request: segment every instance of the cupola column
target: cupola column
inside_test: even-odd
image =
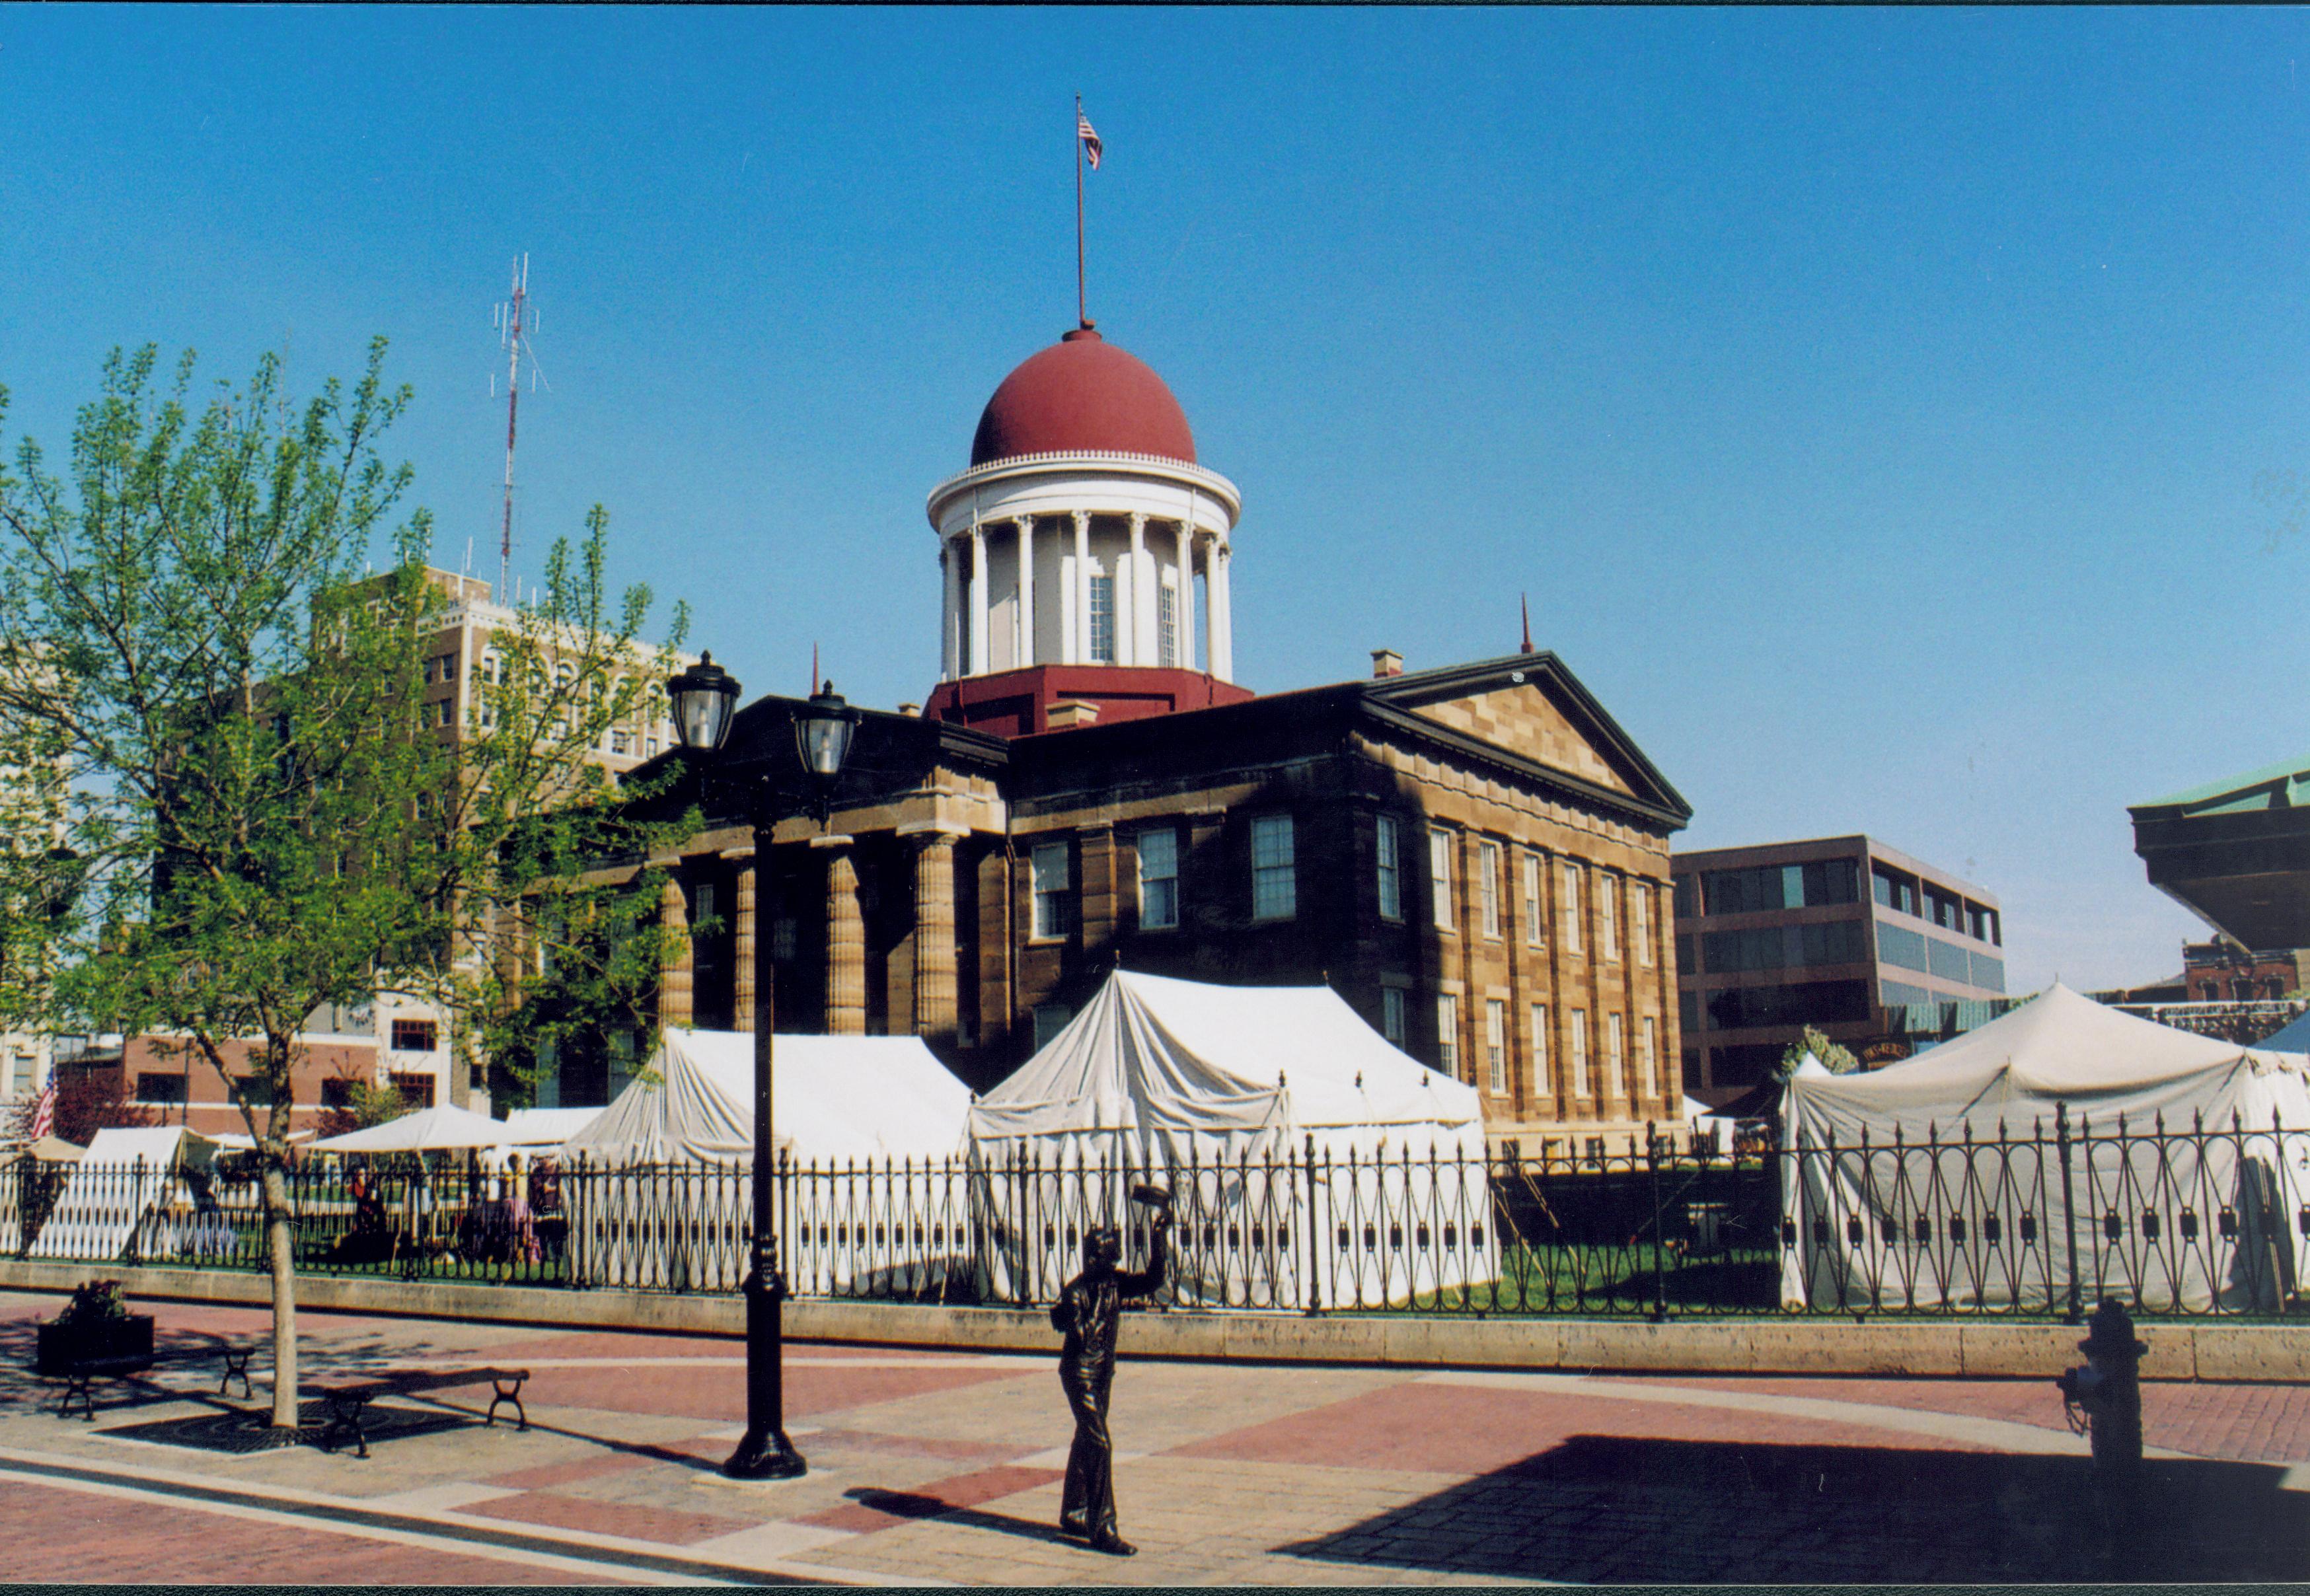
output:
[[[1034,579],[1033,516],[1021,515],[1015,520],[1018,565],[1016,612],[1018,638],[1013,655],[1013,668],[1037,664]]]
[[[1129,517],[1130,547],[1117,584],[1117,663],[1127,666],[1153,663],[1143,615],[1152,608],[1142,599],[1144,551],[1145,514],[1134,511]]]
[[[960,646],[961,612],[954,545],[951,538],[941,537],[939,556],[942,571],[942,675],[944,680],[952,680],[961,675]]]
[[[985,674],[990,669],[988,632],[990,609],[984,528],[975,524],[970,530],[971,568],[969,579],[970,607],[968,634],[969,674]]]
[[[1210,644],[1212,674],[1223,681],[1232,681],[1231,597],[1229,581],[1230,553],[1225,542],[1215,537],[1207,557],[1210,562],[1210,603],[1212,611]]]
[[[1175,604],[1177,658],[1172,663],[1181,668],[1193,670],[1194,660],[1194,601],[1193,542],[1193,525],[1191,518],[1179,523],[1177,537],[1177,587]]]
[[[1087,664],[1094,662],[1090,609],[1091,578],[1089,531],[1090,516],[1088,510],[1072,511],[1074,531],[1075,569],[1072,585],[1075,596],[1076,662]]]

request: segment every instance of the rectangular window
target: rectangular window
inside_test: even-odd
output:
[[[1091,657],[1094,663],[1113,664],[1116,658],[1115,580],[1112,576],[1093,575],[1090,580],[1090,639]]]
[[[187,1080],[181,1073],[140,1072],[136,1078],[136,1101],[143,1104],[161,1105],[180,1105],[187,1101]]]
[[[1402,988],[1383,987],[1381,994],[1382,1032],[1386,1040],[1400,1050],[1407,1045],[1407,994]]]
[[[799,920],[793,916],[777,916],[773,921],[771,932],[772,958],[775,962],[792,962],[796,958],[798,950]]]
[[[1500,874],[1500,849],[1495,842],[1484,841],[1479,844],[1480,889],[1483,932],[1486,937],[1497,940],[1501,934]]]
[[[1438,995],[1437,1006],[1437,1063],[1441,1071],[1455,1079],[1458,1075],[1459,1059],[1458,1035],[1459,1006],[1457,994],[1444,993]]]
[[[1624,1050],[1625,1036],[1625,1017],[1616,1011],[1607,1016],[1606,1037],[1606,1084],[1608,1095],[1625,1099],[1626,1083]]]
[[[1601,950],[1604,959],[1609,962],[1617,962],[1621,955],[1618,913],[1620,880],[1616,876],[1600,872],[1597,902]]]
[[[1628,884],[1630,934],[1635,946],[1639,967],[1648,968],[1654,965],[1654,956],[1651,911],[1652,895],[1649,886],[1632,881]]]
[[[1673,878],[1673,914],[1680,919],[1696,918],[1699,915],[1699,895],[1697,889],[1698,880],[1694,875],[1688,874]]]
[[[1578,866],[1567,863],[1562,869],[1562,913],[1560,918],[1560,933],[1566,950],[1577,954],[1583,948],[1583,927],[1582,878]]]
[[[1255,817],[1252,823],[1253,916],[1256,921],[1291,918],[1296,915],[1296,874],[1293,820],[1289,816]]]
[[[1429,833],[1429,844],[1433,923],[1437,928],[1449,931],[1455,927],[1452,896],[1452,833],[1432,827]]]
[[[1530,1055],[1533,1090],[1541,1095],[1552,1092],[1548,1010],[1546,1003],[1533,1002],[1530,1010]]]
[[[1654,1017],[1648,1016],[1643,1019],[1640,1040],[1639,1067],[1642,1094],[1647,1099],[1656,1097],[1659,1094],[1657,1055],[1657,1022]]]
[[[1378,910],[1383,918],[1400,921],[1402,917],[1402,892],[1400,862],[1400,826],[1394,817],[1382,815],[1376,819],[1376,850]]]
[[[1486,1002],[1486,1045],[1489,1090],[1496,1095],[1507,1092],[1506,1001],[1489,998]]]
[[[252,1074],[239,1077],[236,1082],[242,1098],[252,1106],[269,1106],[273,1099],[270,1083],[261,1076]]]
[[[1068,934],[1069,848],[1064,842],[1035,846],[1030,856],[1031,888],[1033,899],[1032,936],[1037,940],[1057,940]]]
[[[427,1108],[434,1106],[436,1098],[436,1078],[430,1074],[395,1072],[389,1076],[390,1084],[398,1094],[414,1108]]]
[[[1159,659],[1165,664],[1176,666],[1183,663],[1177,658],[1177,590],[1172,586],[1165,584],[1158,588]]]
[[[392,1022],[391,1045],[394,1051],[433,1052],[436,1048],[438,1033],[436,1022],[430,1020],[396,1019]]]
[[[1524,933],[1526,945],[1538,947],[1544,943],[1544,917],[1542,906],[1542,881],[1543,862],[1539,854],[1528,853],[1522,855],[1522,883],[1524,905]]]
[[[1168,828],[1140,833],[1136,840],[1140,889],[1140,926],[1145,930],[1175,928],[1178,923],[1178,885],[1177,833]]]
[[[1585,1011],[1571,1011],[1568,1041],[1570,1050],[1571,1091],[1576,1097],[1585,1099],[1590,1094],[1587,1016]]]
[[[1072,1008],[1064,1004],[1047,1004],[1036,1007],[1032,1011],[1034,1045],[1038,1052],[1060,1034],[1073,1017]]]
[[[324,1108],[348,1108],[352,1106],[352,1090],[356,1082],[352,1078],[333,1077],[321,1082],[320,1103]]]

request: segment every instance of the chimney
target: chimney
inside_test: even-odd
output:
[[[900,716],[911,717],[919,717],[922,707],[917,703],[902,702],[897,706],[897,711]]]
[[[1402,673],[1402,656],[1394,649],[1381,648],[1371,651],[1374,679],[1384,679],[1399,676]]]
[[[1099,706],[1094,702],[1068,699],[1053,703],[1046,711],[1048,729],[1055,730],[1088,726],[1097,724],[1099,712]]]

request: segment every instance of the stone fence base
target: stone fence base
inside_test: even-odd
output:
[[[1120,1349],[1126,1357],[1631,1373],[2047,1378],[2078,1362],[2081,1327],[2006,1322],[1854,1323],[1843,1319],[1693,1319],[1665,1323],[1552,1317],[1476,1319],[1396,1315],[1309,1316],[1230,1312],[1149,1312],[1125,1316]],[[745,1323],[740,1297],[410,1281],[378,1277],[300,1276],[298,1304],[315,1310],[742,1337]],[[786,1306],[787,1337],[807,1341],[1056,1354],[1058,1341],[1042,1311],[803,1299]],[[2144,1379],[2310,1383],[2310,1325],[2145,1322]],[[269,1277],[249,1272],[0,1259],[0,1288],[64,1293],[90,1278],[120,1279],[131,1299],[265,1305],[269,1300]]]

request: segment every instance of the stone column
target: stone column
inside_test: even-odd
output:
[[[755,1028],[758,967],[758,855],[751,851],[734,851],[725,855],[736,863],[734,924],[734,1029],[751,1033]]]
[[[829,1035],[864,1035],[865,1003],[864,937],[856,873],[850,850],[851,837],[829,836],[813,838],[812,846],[828,850],[826,907],[827,923],[826,1030]]]
[[[1142,600],[1145,514],[1134,511],[1129,517],[1130,549],[1123,568],[1128,577],[1127,586],[1119,580],[1117,589],[1118,629],[1118,663],[1128,666],[1152,664],[1151,626],[1142,614],[1142,609],[1151,613],[1151,604]]]
[[[961,675],[961,594],[953,541],[942,535],[940,549],[942,590],[942,667],[944,680],[952,680]]]
[[[1194,603],[1193,523],[1189,520],[1181,522],[1178,529],[1176,607],[1176,628],[1177,656],[1172,663],[1182,668],[1192,669],[1194,662]]]
[[[1076,645],[1075,658],[1078,663],[1094,663],[1090,612],[1090,584],[1091,571],[1089,538],[1090,511],[1077,510],[1072,513],[1074,529],[1075,568],[1074,577]]]
[[[690,926],[686,899],[679,879],[669,879],[661,889],[660,922],[662,930],[674,936],[677,953],[662,967],[657,1001],[657,1023],[661,1030],[670,1027],[689,1028],[693,1022],[693,950],[689,933]]]
[[[1033,551],[1033,518],[1026,515],[1016,518],[1019,571],[1018,594],[1015,609],[1019,636],[1013,656],[1014,667],[1023,667],[1036,664]]]
[[[958,1012],[958,990],[955,872],[957,835],[935,831],[921,836],[916,861],[916,923],[915,932],[914,1030],[920,1037],[942,1045],[951,1045],[955,1037]]]
[[[969,674],[984,674],[989,668],[989,621],[990,607],[984,530],[974,524],[970,533],[971,570],[969,579],[970,608],[968,642]]]

